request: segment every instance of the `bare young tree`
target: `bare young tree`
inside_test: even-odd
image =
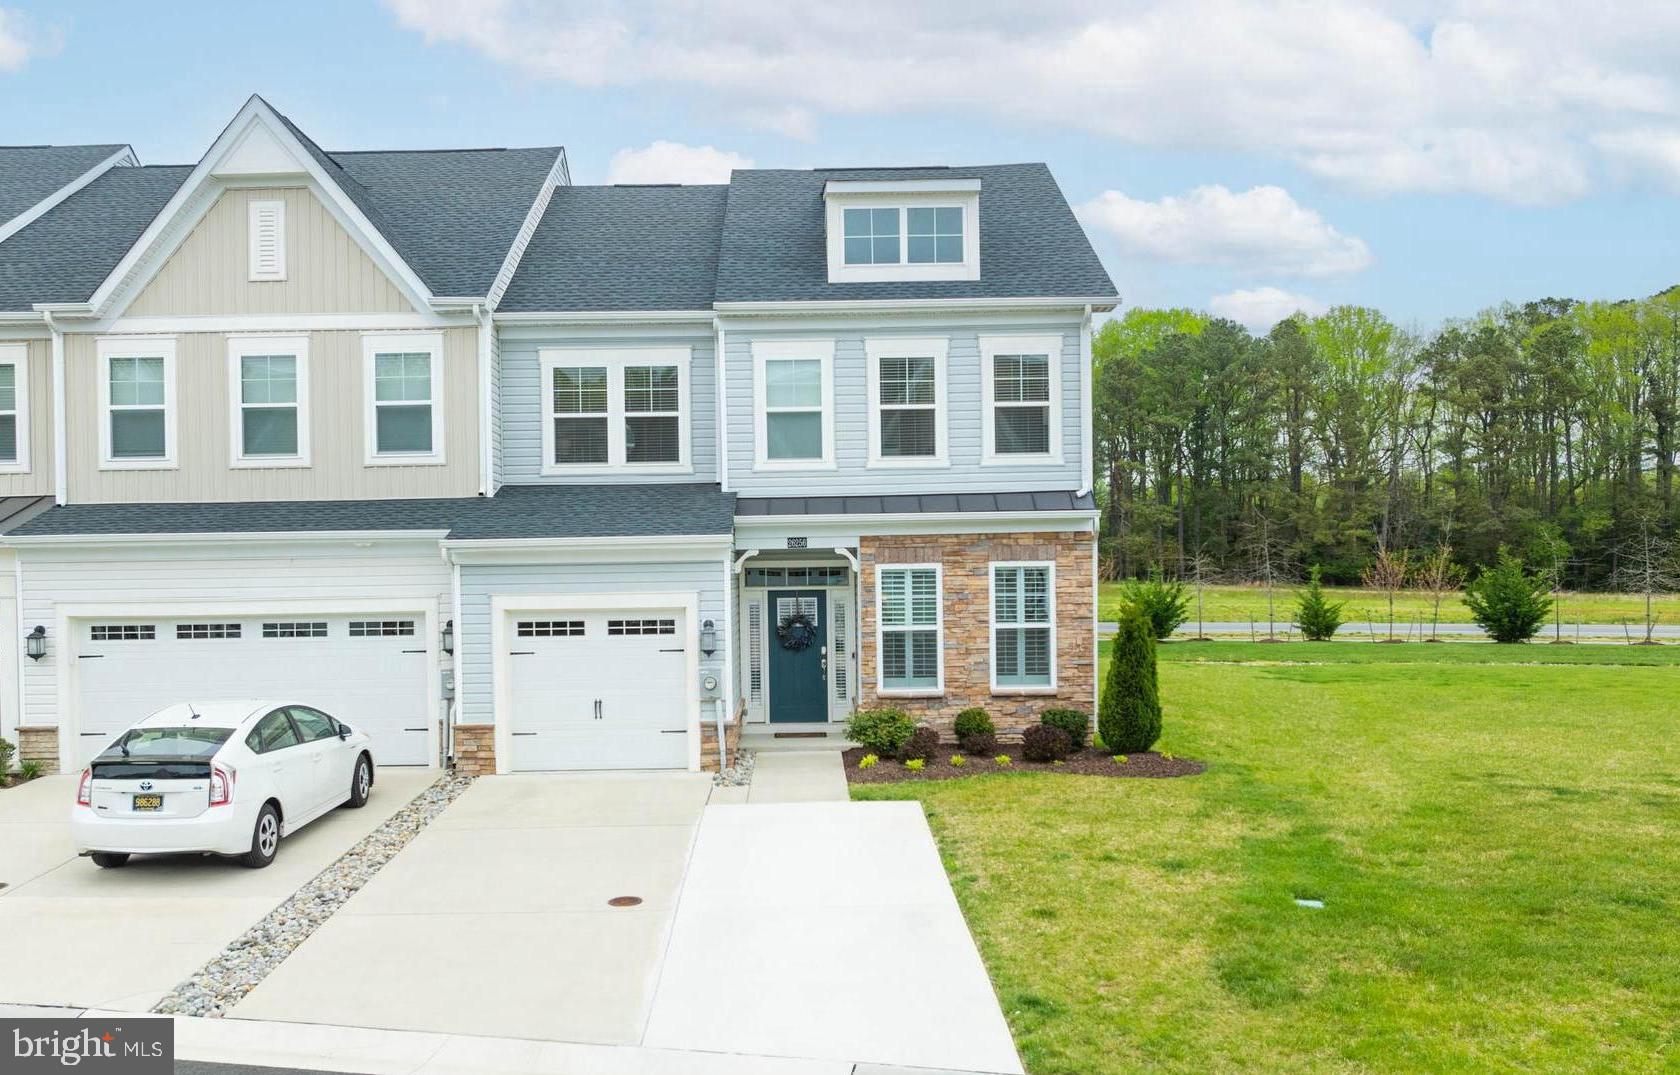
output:
[[[1680,588],[1680,573],[1676,564],[1677,547],[1673,538],[1662,532],[1661,517],[1655,510],[1643,510],[1635,516],[1633,534],[1622,544],[1618,561],[1618,578],[1622,588],[1642,594],[1644,603],[1643,645],[1655,645],[1654,630],[1657,620],[1654,604],[1656,596]]]
[[[1187,558],[1191,579],[1195,592],[1197,635],[1190,641],[1211,641],[1204,628],[1204,591],[1207,584],[1217,578],[1215,560],[1203,551],[1199,551]]]
[[[1395,551],[1379,543],[1375,560],[1363,571],[1362,580],[1366,587],[1383,593],[1386,599],[1388,615],[1388,642],[1396,641],[1394,628],[1395,620],[1395,602],[1398,593],[1404,589],[1412,574],[1410,549]]]
[[[1430,642],[1440,642],[1438,631],[1440,609],[1447,595],[1459,592],[1463,584],[1465,575],[1463,568],[1453,560],[1452,546],[1443,542],[1421,557],[1414,571],[1414,578],[1419,589],[1428,594],[1431,604]]]
[[[1292,582],[1296,574],[1288,543],[1281,535],[1278,527],[1263,510],[1256,508],[1244,528],[1245,544],[1248,556],[1249,580],[1264,587],[1267,599],[1267,633],[1263,641],[1280,641],[1276,635],[1277,612],[1275,606],[1276,588],[1279,584]]]

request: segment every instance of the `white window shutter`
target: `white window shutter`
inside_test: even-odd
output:
[[[756,709],[764,704],[764,665],[763,642],[764,630],[762,601],[753,601],[748,603],[748,668],[749,702]]]
[[[254,281],[279,281],[285,279],[285,225],[284,202],[279,200],[253,200],[249,205],[249,280]]]
[[[835,699],[844,704],[849,698],[849,663],[850,649],[848,633],[849,629],[849,603],[843,598],[836,596],[833,606],[832,620],[833,638],[833,682]]]

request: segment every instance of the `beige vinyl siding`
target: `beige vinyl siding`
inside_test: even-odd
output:
[[[47,340],[27,340],[28,398],[26,402],[29,428],[29,471],[24,473],[0,473],[0,496],[29,495],[51,495],[54,491],[53,412],[52,397],[51,344]]]
[[[444,329],[441,364],[445,465],[365,465],[365,415],[362,332],[354,331],[309,332],[310,466],[285,469],[232,469],[226,335],[219,333],[177,333],[176,400],[171,417],[177,424],[177,470],[100,470],[99,442],[98,337],[85,333],[66,336],[70,501],[93,502],[354,499],[471,496],[479,492],[477,330],[471,326]]]
[[[225,191],[125,311],[126,316],[175,316],[413,312],[413,305],[306,187],[234,189]],[[248,205],[254,200],[283,200],[286,280],[253,282],[248,279]]]

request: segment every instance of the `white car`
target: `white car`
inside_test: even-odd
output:
[[[273,862],[281,838],[340,805],[357,808],[366,804],[374,779],[374,764],[368,736],[311,707],[287,702],[244,700],[169,705],[118,735],[82,772],[70,825],[77,850],[103,868],[122,867],[134,853],[204,853],[235,856],[246,866],[259,869]]]

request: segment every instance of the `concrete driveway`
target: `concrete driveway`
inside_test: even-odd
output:
[[[0,919],[0,937],[5,938],[5,970],[0,975],[0,1003],[63,1005],[144,1011],[437,778],[435,771],[382,769],[365,809],[333,811],[284,841],[274,865],[255,871],[221,859],[183,856],[136,857],[122,870],[102,870],[74,854],[68,831],[68,814],[74,799],[76,776],[53,776],[0,793]]]

